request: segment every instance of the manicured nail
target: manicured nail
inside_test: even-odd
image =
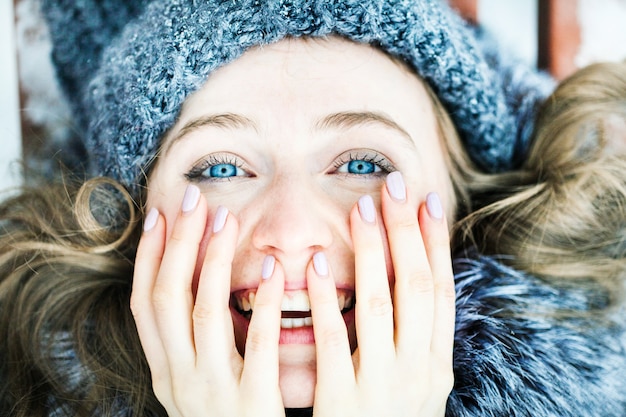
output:
[[[213,233],[217,233],[223,229],[225,225],[228,214],[228,209],[222,206],[218,206],[215,216],[213,226]]]
[[[326,257],[323,252],[316,252],[313,257],[313,265],[316,272],[318,276],[323,277],[328,276],[328,265]]]
[[[273,274],[275,266],[275,258],[271,255],[267,255],[264,260],[263,262],[262,269],[262,277],[264,280],[268,280]]]
[[[406,187],[403,178],[402,174],[398,171],[394,171],[387,175],[386,180],[386,185],[388,190],[391,197],[398,202],[404,202],[406,199]]]
[[[426,206],[429,213],[431,217],[437,220],[442,220],[444,215],[442,206],[441,201],[437,193],[432,192],[427,195],[426,200]]]
[[[376,219],[376,212],[373,200],[370,195],[363,195],[358,201],[358,206],[361,217],[366,223],[374,224]]]
[[[183,199],[182,205],[182,209],[183,213],[189,213],[193,211],[196,207],[199,201],[200,195],[200,190],[197,186],[193,185],[189,185],[186,190]]]
[[[143,228],[144,232],[148,232],[149,231],[155,227],[158,220],[159,213],[157,209],[155,208],[151,208],[145,218]]]

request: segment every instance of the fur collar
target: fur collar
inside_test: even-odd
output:
[[[457,302],[457,315],[454,359],[455,387],[448,401],[446,417],[589,417],[593,416],[616,417],[626,416],[626,362],[624,321],[615,315],[607,321],[602,318],[609,296],[601,290],[583,290],[579,286],[557,287],[507,267],[493,257],[471,256],[455,259]],[[71,335],[65,334],[55,339],[57,349],[53,355],[60,373],[74,387],[90,382],[71,348]],[[110,410],[114,416],[130,416],[136,414],[123,407],[124,401],[122,397],[112,405],[117,412]],[[51,416],[63,415],[62,401],[50,398]],[[290,410],[289,415],[306,416],[313,413],[309,410]],[[598,310],[597,319],[592,319],[582,314],[591,310]]]
[[[559,417],[626,416],[626,363],[624,321],[615,317],[607,322],[604,310],[608,303],[608,295],[600,289],[593,291],[573,285],[567,288],[554,286],[505,266],[493,258],[456,259],[457,316],[454,359],[455,387],[448,401],[448,417],[508,416]],[[598,310],[597,319],[592,319],[583,314],[592,310]]]

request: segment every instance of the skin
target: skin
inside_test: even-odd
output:
[[[176,124],[169,132],[148,183],[148,213],[137,255],[131,307],[152,373],[154,391],[171,416],[212,415],[284,416],[284,407],[314,407],[316,416],[347,415],[441,416],[452,385],[452,355],[454,320],[454,294],[447,220],[453,211],[452,188],[430,100],[418,77],[374,48],[335,38],[324,40],[287,40],[250,51],[212,74],[202,89],[187,99]],[[308,294],[313,325],[295,330],[280,329],[282,300]],[[249,321],[237,308],[238,299],[255,292],[253,313]],[[340,312],[337,298],[358,299],[355,307]],[[205,177],[212,172],[226,177]]]

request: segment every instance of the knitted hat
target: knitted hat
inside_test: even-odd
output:
[[[83,135],[93,174],[112,176],[134,190],[145,181],[141,173],[155,156],[164,133],[174,124],[185,99],[202,86],[211,72],[237,58],[251,47],[278,41],[286,37],[321,37],[335,34],[357,42],[371,44],[404,61],[428,83],[450,114],[471,157],[485,171],[493,172],[509,169],[517,165],[526,148],[536,100],[548,93],[552,85],[533,74],[528,79],[510,83],[516,64],[508,66],[492,58],[490,68],[484,44],[478,44],[476,33],[442,1],[438,0],[208,0],[204,1],[190,0],[44,0],[44,11],[51,27],[56,65],[75,112],[79,131]]]

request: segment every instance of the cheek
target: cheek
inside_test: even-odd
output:
[[[158,179],[151,179],[147,186],[148,190],[146,204],[146,211],[152,208],[156,208],[165,219],[166,225],[166,235],[167,239],[171,235],[172,227],[179,213],[185,189],[183,186],[178,187],[164,183]]]

